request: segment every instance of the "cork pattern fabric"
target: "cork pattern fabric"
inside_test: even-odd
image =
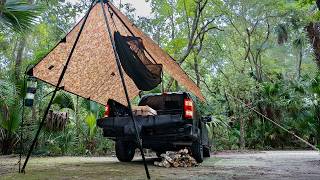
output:
[[[66,91],[71,92],[80,96],[97,102],[105,105],[109,99],[115,100],[124,105],[127,105],[124,91],[116,63],[115,57],[105,21],[100,3],[97,3],[92,9],[89,15],[64,77],[60,86],[63,86]],[[201,99],[204,99],[199,89],[189,77],[185,73],[176,62],[171,59],[163,50],[148,37],[131,23],[128,18],[122,14],[110,3],[111,9],[107,9],[106,3],[104,7],[107,13],[109,24],[113,34],[114,31],[119,31],[121,35],[126,36],[131,35],[121,21],[124,21],[135,35],[142,38],[145,46],[148,51],[154,58],[158,64],[163,64],[164,70],[197,96]],[[33,68],[33,75],[37,78],[53,85],[57,85],[58,80],[82,24],[83,19],[66,35],[66,42],[61,42],[44,58]],[[132,80],[124,73],[130,100],[140,93]],[[121,20],[115,15],[111,15],[109,11],[113,11],[121,17]]]
[[[108,2],[113,12],[117,14],[121,19],[133,33],[136,36],[142,38],[145,47],[154,59],[158,64],[162,64],[163,66],[164,71],[170,75],[187,89],[197,96],[200,100],[204,101],[205,99],[201,92],[199,88],[188,76],[177,63],[149,37],[144,33],[136,26],[123,14],[109,2]],[[121,26],[122,23],[118,23],[121,21],[116,21],[117,26]],[[116,15],[114,15],[114,19],[118,19]]]
[[[94,6],[89,15],[79,40],[69,64],[63,80],[61,84],[65,90],[105,105],[109,99],[113,99],[125,105],[127,105],[123,88],[117,67],[114,54],[109,36],[107,31],[102,9],[100,3],[99,3]],[[53,85],[57,84],[60,75],[79,31],[83,20],[75,26],[75,27],[66,37],[66,43],[61,42],[42,60],[33,69],[34,76]],[[129,95],[131,99],[138,95],[139,91],[131,79],[126,74],[125,76],[126,84],[128,89]]]

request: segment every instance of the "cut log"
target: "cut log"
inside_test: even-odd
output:
[[[176,161],[174,162],[173,162],[172,166],[176,168],[179,167],[179,163],[180,162]]]

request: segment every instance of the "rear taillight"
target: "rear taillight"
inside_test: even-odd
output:
[[[105,106],[105,110],[104,117],[109,117],[110,111],[110,106],[108,104]]]
[[[184,118],[187,119],[192,119],[193,117],[193,103],[192,99],[184,99]]]

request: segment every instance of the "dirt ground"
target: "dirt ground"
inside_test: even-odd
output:
[[[147,159],[152,179],[311,179],[320,180],[320,153],[313,151],[263,151],[261,152],[249,152],[245,153],[227,152],[223,152],[216,154],[212,154],[212,157],[207,159],[198,167],[186,168],[162,168],[153,166],[153,162],[157,158],[148,157]],[[145,176],[143,164],[138,156],[132,163],[119,163],[115,157],[45,157],[47,158],[32,157],[26,169],[26,174],[18,174],[17,157],[7,156],[0,156],[0,179],[68,179],[146,179]]]

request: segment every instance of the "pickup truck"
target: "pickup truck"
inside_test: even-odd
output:
[[[208,138],[208,133],[205,124],[211,121],[211,116],[206,116],[202,117],[197,110],[194,102],[189,93],[185,92],[178,93],[174,93],[152,94],[143,96],[138,105],[141,106],[148,106],[157,112],[157,114],[145,116],[137,115],[134,116],[142,142],[143,148],[150,149],[156,152],[157,156],[159,156],[166,151],[175,151],[184,148],[188,148],[197,162],[201,163],[204,157],[210,157],[210,146]],[[137,145],[135,138],[135,129],[127,107],[113,100],[109,100],[106,107],[105,117],[97,120],[97,126],[103,129],[103,135],[115,141],[115,145],[116,155],[119,161],[128,162],[133,159]]]

